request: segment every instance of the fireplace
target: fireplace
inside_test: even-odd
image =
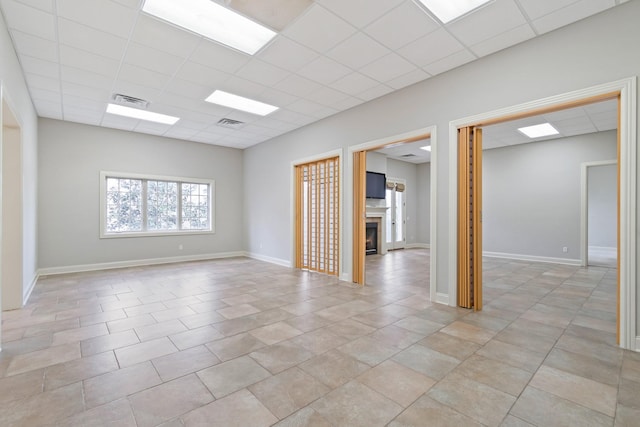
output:
[[[365,247],[366,251],[366,255],[377,254],[379,253],[379,222],[366,222],[366,245]]]

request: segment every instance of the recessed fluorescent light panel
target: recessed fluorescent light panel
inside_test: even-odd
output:
[[[445,24],[474,10],[492,0],[419,0],[423,5],[429,9],[441,22]]]
[[[229,93],[219,90],[215,90],[210,96],[205,99],[205,101],[231,108],[243,111],[262,116],[265,116],[277,110],[279,107],[274,106],[247,98]]]
[[[106,112],[112,114],[143,120],[155,122],[170,125],[175,124],[180,118],[143,110],[123,106],[114,104],[108,104]]]
[[[533,139],[547,136],[556,135],[560,133],[549,123],[544,123],[542,124],[519,128],[518,127],[518,131],[519,131],[528,137]]]
[[[423,150],[426,151],[431,152],[431,146],[423,146],[419,148]]]
[[[211,0],[145,0],[142,10],[149,14],[203,36],[251,55],[255,53],[268,43],[277,33]]]

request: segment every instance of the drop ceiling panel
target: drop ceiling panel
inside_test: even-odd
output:
[[[183,138],[210,143],[220,142],[230,146],[245,147],[324,118],[536,36],[536,32],[545,32],[622,3],[614,0],[498,0],[446,26],[441,25],[413,0],[318,0],[314,2],[291,0],[272,0],[258,4],[250,0],[216,0],[219,4],[230,4],[252,13],[273,12],[280,16],[294,17],[270,44],[253,56],[245,54],[151,17],[140,10],[142,0],[0,0],[0,6],[25,75],[28,87],[39,115],[95,124],[99,119],[104,126]],[[103,110],[116,92],[151,101],[149,109],[181,117],[179,123],[166,129],[105,114]],[[217,88],[281,107],[271,115],[261,117],[208,103],[203,100]],[[615,113],[594,105],[592,113],[587,106],[581,114],[587,114],[591,128],[608,129],[616,126]],[[250,128],[237,130],[220,128],[214,124],[222,117],[243,119]],[[499,141],[506,144],[515,141],[506,129]],[[569,122],[573,132],[583,131],[588,126]],[[576,117],[557,116],[555,120],[568,120]]]
[[[333,60],[326,57],[320,57],[315,60],[298,71],[298,73],[302,76],[322,84],[329,84],[350,73],[351,71],[349,68]]]
[[[66,19],[58,19],[58,31],[60,43],[90,52],[95,49],[102,56],[118,60],[121,59],[127,45],[127,39],[110,34]]]
[[[15,29],[35,36],[54,41],[56,40],[55,20],[54,15],[45,11],[22,4],[12,0],[3,0],[2,3],[4,13],[9,24],[9,28]]]
[[[364,29],[366,33],[374,38],[384,45],[391,49],[397,49],[410,43],[425,35],[438,29],[439,25],[418,6],[413,1],[407,0]]]
[[[476,44],[471,45],[470,48],[477,56],[482,57],[535,37],[535,33],[528,23],[522,25],[500,34]]]
[[[45,60],[57,62],[58,60],[58,45],[54,42],[38,37],[33,36],[22,32],[13,30],[11,34],[15,46],[21,57],[22,56],[30,56]]]
[[[390,53],[390,50],[363,33],[358,32],[328,52],[327,56],[353,69],[358,69]]]
[[[533,21],[533,26],[540,34],[545,33],[599,12],[615,5],[614,0],[581,0],[579,1]]]
[[[317,4],[314,4],[309,10],[288,28],[284,31],[284,35],[320,53],[324,53],[356,32],[354,27]]]
[[[273,65],[276,65],[281,68],[293,72],[298,70],[318,57],[318,54],[310,49],[283,36],[280,35],[264,49],[258,54],[258,58]]]
[[[131,39],[131,41],[146,46],[169,53],[176,56],[187,57],[196,47],[200,42],[201,38],[189,32],[170,25],[166,23],[153,18],[141,12],[138,16]]]
[[[438,61],[464,49],[461,43],[452,36],[444,29],[439,29],[421,38],[398,50],[399,54],[421,68]]]
[[[448,25],[448,29],[463,43],[470,45],[489,39],[521,25],[526,24],[526,20],[519,8],[513,0],[496,0],[489,3],[475,12],[455,21]]]
[[[380,82],[385,82],[403,75],[416,69],[417,67],[396,53],[391,53],[362,68],[360,72]]]

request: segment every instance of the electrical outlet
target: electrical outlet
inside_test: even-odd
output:
[[[563,253],[567,253],[568,251],[568,247],[563,247],[562,249]]]

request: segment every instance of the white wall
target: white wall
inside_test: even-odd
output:
[[[248,250],[281,259],[289,259],[291,238],[290,187],[290,163],[293,159],[304,158],[342,147],[347,155],[350,146],[434,125],[438,128],[433,142],[437,149],[437,191],[436,197],[438,245],[437,252],[437,292],[449,293],[449,223],[456,220],[456,212],[449,212],[449,200],[455,193],[449,186],[449,121],[637,75],[640,71],[640,56],[635,54],[640,34],[637,18],[640,14],[640,2],[632,1],[594,16],[520,44],[401,90],[250,148],[245,151],[245,222],[247,233],[245,244]],[[351,273],[352,249],[352,188],[345,186],[343,190],[343,241],[341,266],[345,272]],[[342,182],[349,182],[352,171],[345,167]],[[258,246],[269,239],[271,245]]]
[[[431,194],[431,162],[419,164],[417,167],[417,190],[418,194],[417,199],[417,215],[416,219],[417,225],[417,242],[423,244],[430,244],[430,230],[431,218],[430,220],[431,204],[430,200]]]
[[[39,247],[40,269],[58,268],[74,270],[73,266],[81,266],[128,261],[174,257],[194,257],[242,251],[242,223],[243,155],[241,150],[196,143],[48,119],[39,119],[40,190],[39,195]],[[214,179],[216,187],[215,214],[215,234],[99,239],[99,171],[110,171]],[[181,243],[184,250],[177,250]]]
[[[483,151],[483,251],[516,256],[530,256],[580,261],[581,173],[581,163],[586,162],[615,159],[617,151],[617,131],[604,132],[492,149]],[[563,253],[563,247],[567,247],[569,252]]]
[[[588,245],[592,246],[613,248],[617,248],[617,165],[590,166],[587,170],[588,218]],[[608,160],[615,159],[615,156],[610,159],[603,159]]]

